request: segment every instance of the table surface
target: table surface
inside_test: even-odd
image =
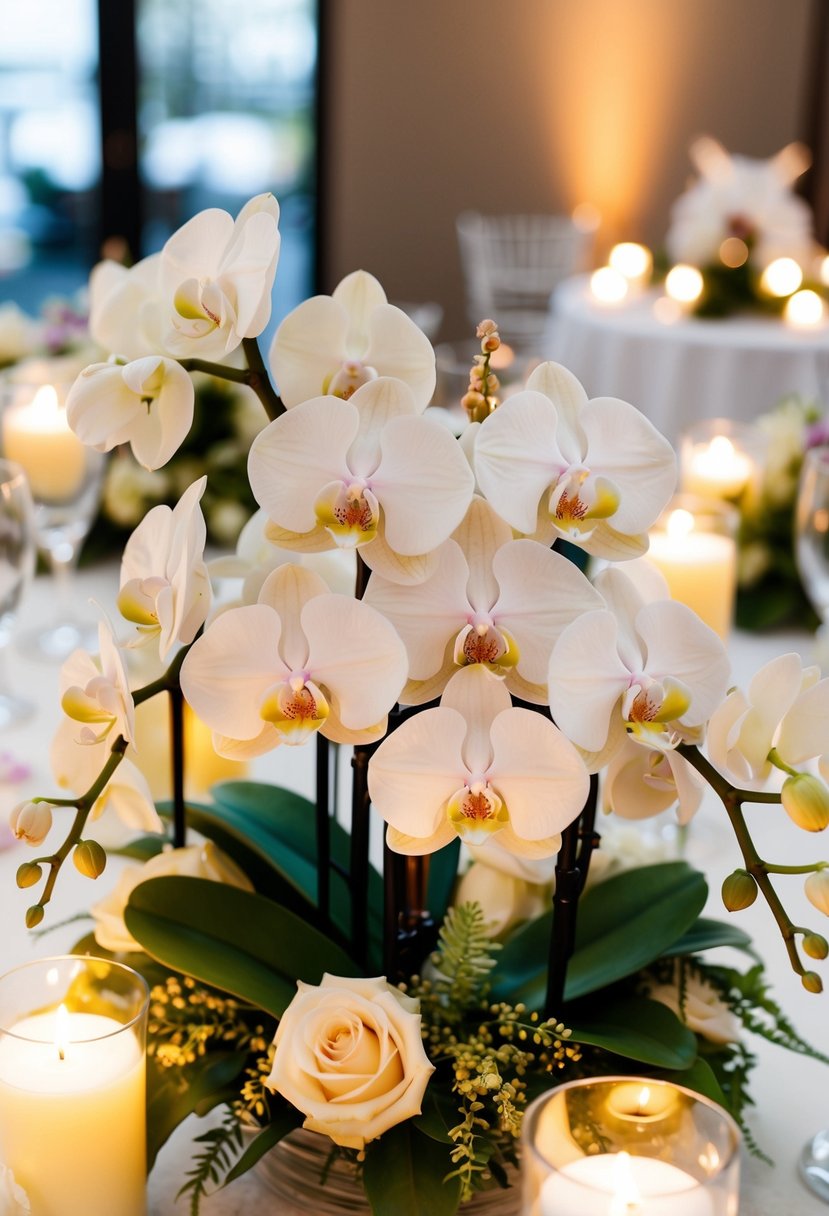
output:
[[[683,315],[660,320],[659,290],[637,293],[616,305],[600,303],[591,295],[588,276],[577,276],[562,283],[554,294],[544,353],[568,367],[583,383],[590,396],[619,396],[640,408],[669,439],[676,440],[684,429],[703,418],[724,417],[747,421],[772,408],[781,397],[795,392],[810,399],[826,394],[829,384],[829,320],[811,328],[795,328],[774,317],[746,313],[716,320]]]
[[[757,1141],[776,1162],[773,1170],[752,1159],[745,1163],[741,1210],[742,1216],[826,1216],[827,1207],[806,1191],[796,1176],[796,1159],[806,1138],[829,1122],[829,1069],[753,1037],[749,1043],[759,1062],[750,1087],[756,1104],[749,1121]],[[38,716],[28,723],[5,731],[0,739],[0,750],[30,764],[33,775],[22,785],[0,785],[0,825],[23,794],[48,794],[54,790],[48,768],[48,745],[60,717],[56,668],[24,657],[12,645],[7,653],[6,678],[38,702]],[[761,900],[734,920],[753,935],[781,1004],[801,1034],[813,1044],[829,1052],[828,994],[822,998],[805,993],[789,968],[783,944],[767,910]],[[78,937],[78,925],[67,925],[42,938],[33,938],[22,925],[28,895],[15,889],[13,874],[28,850],[17,844],[0,853],[0,907],[6,927],[0,952],[2,970],[28,959],[64,951]],[[718,894],[721,881],[740,861],[735,841],[715,799],[707,799],[691,827],[689,855],[709,876],[711,892],[708,914],[725,917]],[[191,1137],[204,1129],[205,1122],[193,1119],[181,1128],[164,1149],[150,1179],[150,1216],[168,1216],[187,1207],[174,1199],[187,1164]],[[792,864],[813,856],[819,846],[792,826],[779,808],[758,806],[752,814],[752,827],[761,854]],[[735,634],[730,645],[735,681],[742,683],[767,659],[786,650],[797,650],[810,659],[812,641],[804,635],[775,635],[763,638]],[[255,1178],[247,1176],[204,1203],[204,1216],[231,1216],[252,1210],[292,1215],[262,1194]],[[258,761],[255,772],[310,793],[312,761],[303,749],[284,749]],[[88,905],[94,888],[70,867],[62,876],[49,916],[54,925]],[[103,566],[79,576],[78,603],[94,599],[106,607],[111,606],[116,588],[116,567]],[[54,601],[48,579],[38,578],[23,608],[27,628],[46,621]],[[819,917],[802,895],[801,879],[789,879],[783,896],[796,922],[817,925]],[[120,865],[114,857],[98,886],[112,881]]]

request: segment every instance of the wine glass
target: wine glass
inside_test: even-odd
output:
[[[35,506],[35,529],[37,545],[50,567],[57,589],[54,623],[48,628],[31,630],[21,638],[22,649],[35,657],[62,662],[75,648],[97,649],[97,625],[90,616],[81,616],[72,597],[72,577],[82,545],[97,511],[104,465],[103,454],[85,446],[69,428],[63,404],[68,385],[9,383],[6,388],[2,420],[3,445],[6,456],[16,460],[26,472]]]
[[[32,500],[25,475],[20,465],[0,459],[0,728],[10,726],[31,716],[36,708],[33,703],[11,692],[4,670],[5,650],[11,636],[20,600],[33,574],[35,557],[34,515]]]
[[[829,446],[813,448],[806,453],[801,473],[797,500],[795,525],[796,561],[805,592],[821,620],[816,639],[817,656],[823,670],[829,670]]]

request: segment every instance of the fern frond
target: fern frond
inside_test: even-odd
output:
[[[199,1216],[201,1200],[221,1185],[224,1176],[228,1173],[239,1154],[242,1144],[242,1124],[237,1114],[232,1109],[227,1108],[221,1125],[195,1138],[195,1143],[205,1146],[195,1154],[195,1165],[186,1173],[187,1180],[176,1195],[177,1200],[188,1193],[190,1197],[190,1216]]]
[[[483,911],[479,903],[473,901],[450,907],[439,932],[439,946],[431,958],[439,978],[435,987],[445,997],[447,1009],[456,1011],[458,1015],[481,1004],[487,985],[489,975],[495,964],[495,954],[501,947],[489,934]]]

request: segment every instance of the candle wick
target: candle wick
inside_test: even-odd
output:
[[[64,1062],[65,1058],[65,1053],[63,1048],[59,1046],[58,1048],[59,1060]]]

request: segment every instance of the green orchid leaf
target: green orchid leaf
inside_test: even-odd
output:
[[[186,1086],[181,1085],[181,1077],[176,1069],[159,1067],[153,1060],[148,1061],[147,1084],[147,1136],[148,1170],[152,1168],[159,1150],[179,1124],[198,1109],[210,1109],[221,1102],[229,1084],[235,1081],[239,1082],[248,1057],[246,1052],[210,1052],[188,1068]]]
[[[690,954],[721,946],[728,946],[742,950],[750,955],[756,957],[751,938],[746,932],[734,925],[701,916],[689,930],[663,952],[663,957],[673,957]]]
[[[288,1134],[301,1125],[303,1117],[298,1111],[286,1105],[284,1109],[272,1113],[270,1122],[249,1144],[224,1179],[223,1186],[227,1185],[247,1172],[260,1160],[262,1156]]]
[[[360,975],[360,970],[339,946],[289,910],[257,894],[204,879],[172,876],[153,879],[139,885],[132,893],[124,915],[128,929],[145,950],[164,965],[180,971],[280,1017],[295,994],[297,980],[318,984],[325,972],[348,976]]]
[[[590,888],[579,901],[575,948],[568,966],[565,999],[569,1001],[607,986],[634,973],[655,960],[690,929],[700,915],[708,893],[704,877],[683,862],[671,862],[626,871]],[[544,1002],[552,915],[548,912],[518,931],[503,948],[493,975],[493,994],[496,999],[525,1002],[530,1008],[540,1008]]]
[[[678,1085],[684,1086],[716,1102],[725,1109],[729,1110],[728,1101],[714,1072],[708,1062],[702,1058],[697,1058],[690,1068],[680,1071],[661,1073],[660,1078]]]
[[[456,1100],[433,1084],[428,1086],[423,1102],[421,1114],[413,1120],[414,1124],[422,1133],[445,1144],[453,1142],[449,1133],[458,1123],[460,1116]]]
[[[420,1133],[408,1121],[393,1128],[367,1146],[363,1177],[366,1193],[374,1216],[454,1216],[460,1203],[460,1180],[456,1177],[446,1180],[453,1168],[448,1146]]]
[[[684,1070],[691,1067],[697,1057],[697,1044],[695,1036],[666,1005],[644,998],[629,998],[624,1000],[603,1004],[600,1012],[575,1013],[571,1041],[598,1047],[623,1057],[663,1069]]]

